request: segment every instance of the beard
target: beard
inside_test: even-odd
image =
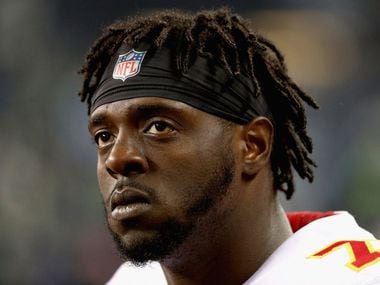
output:
[[[160,261],[172,255],[185,241],[194,231],[205,215],[212,209],[218,206],[218,201],[222,200],[228,191],[230,185],[233,180],[235,167],[233,155],[231,150],[227,150],[211,172],[209,178],[205,183],[185,188],[183,193],[203,193],[203,196],[184,204],[188,205],[184,211],[187,218],[193,222],[187,223],[182,222],[178,219],[174,218],[169,219],[161,224],[158,228],[154,236],[148,239],[140,239],[136,240],[131,244],[126,245],[121,236],[113,232],[108,223],[108,228],[121,258],[126,261],[130,262],[136,266],[142,266],[151,261]],[[219,222],[215,219],[215,223]],[[124,226],[128,227],[128,223]]]
[[[155,236],[149,239],[143,239],[135,240],[133,244],[126,246],[121,237],[109,229],[114,241],[120,257],[124,260],[129,262],[136,266],[143,266],[150,261],[157,261],[161,260],[167,256],[172,252],[192,233],[193,225],[184,225],[178,222],[174,218],[163,223],[159,228]]]

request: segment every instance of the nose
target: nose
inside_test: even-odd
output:
[[[138,147],[134,146],[130,143],[124,142],[117,142],[113,147],[110,153],[105,162],[105,166],[108,173],[116,179],[120,176],[128,177],[133,176],[140,174],[146,173],[148,171],[149,167],[146,157],[143,153]]]

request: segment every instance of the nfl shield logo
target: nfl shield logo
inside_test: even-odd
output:
[[[128,78],[135,76],[140,72],[140,67],[146,53],[146,51],[144,51],[140,52],[133,49],[128,52],[124,54],[120,55],[115,65],[113,73],[113,78],[116,79],[120,79],[124,81]]]

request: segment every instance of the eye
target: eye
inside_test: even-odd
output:
[[[144,132],[148,134],[155,135],[163,135],[168,134],[174,132],[174,128],[165,122],[161,121],[157,121],[159,122],[155,122],[149,125],[147,129]]]
[[[101,131],[96,134],[94,138],[95,142],[100,148],[105,146],[113,142],[113,137],[111,133],[105,131]]]

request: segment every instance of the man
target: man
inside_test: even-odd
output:
[[[302,177],[312,181],[314,162],[308,157],[312,150],[312,143],[306,132],[306,120],[303,102],[317,109],[317,104],[288,77],[282,55],[271,42],[250,30],[244,20],[225,9],[213,11],[203,11],[194,15],[175,11],[169,11],[116,23],[108,27],[92,48],[81,71],[85,78],[80,96],[89,106],[89,130],[98,147],[98,178],[109,228],[121,255],[126,261],[108,284],[380,284],[380,243],[369,233],[358,227],[353,218],[347,213],[300,213],[286,214],[277,200],[277,191],[283,191],[289,200],[294,191],[292,167]]]

